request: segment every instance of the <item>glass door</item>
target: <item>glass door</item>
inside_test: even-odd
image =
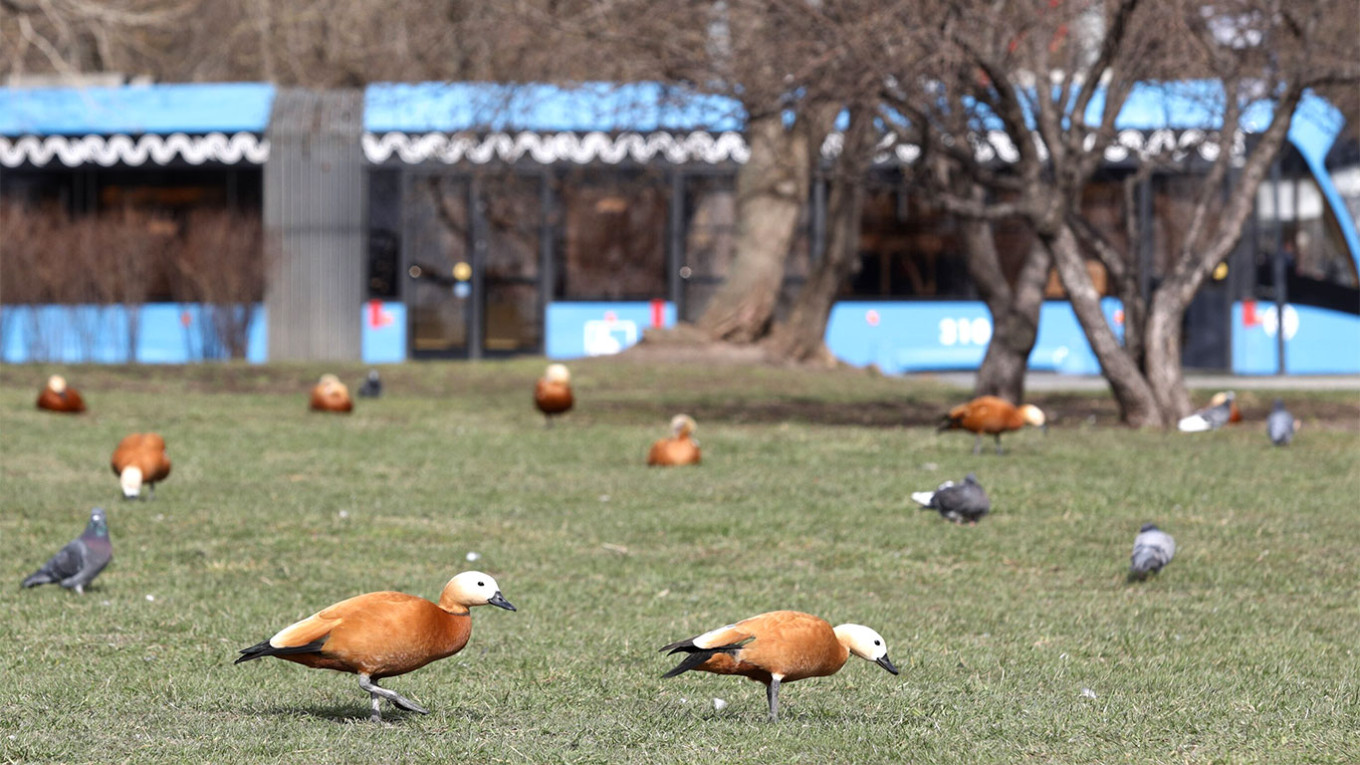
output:
[[[469,203],[472,197],[468,179],[413,174],[408,176],[403,210],[406,248],[405,259],[409,329],[412,356],[418,358],[466,358],[470,351],[474,279],[474,266],[471,247],[473,222]]]
[[[479,230],[484,232],[485,248],[481,255],[481,285],[483,289],[481,332],[482,351],[489,355],[542,352],[544,319],[540,297],[541,254],[546,222],[543,218],[544,179],[539,176],[505,174],[477,179],[476,190],[481,201]]]

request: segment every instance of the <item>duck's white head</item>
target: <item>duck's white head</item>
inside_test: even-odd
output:
[[[693,418],[685,414],[678,414],[672,418],[670,425],[671,430],[675,437],[679,437],[692,434],[697,430],[697,424]]]
[[[1019,411],[1024,422],[1030,425],[1043,428],[1046,426],[1046,417],[1043,411],[1036,406],[1031,404],[1021,406]]]
[[[138,498],[144,477],[142,470],[138,467],[129,465],[122,470],[119,479],[123,494],[125,499],[133,499]]]
[[[1235,400],[1235,391],[1223,391],[1214,394],[1210,400],[1210,406],[1218,406]]]
[[[886,644],[881,635],[871,628],[855,624],[844,624],[833,628],[837,638],[852,654],[869,661],[876,663],[895,676],[900,673],[889,659]]]
[[[318,385],[327,386],[338,385],[340,381],[336,375],[331,373],[325,373],[319,378]]]
[[[551,382],[566,384],[570,382],[570,373],[566,366],[562,364],[552,364],[547,367],[544,378]]]
[[[64,378],[59,375],[53,375],[49,377],[48,384],[48,388],[55,393],[60,394],[66,390],[67,384]]]
[[[517,609],[502,596],[496,580],[483,572],[467,571],[454,576],[445,587],[440,597],[441,605],[455,605],[465,607],[492,605],[512,611]]]

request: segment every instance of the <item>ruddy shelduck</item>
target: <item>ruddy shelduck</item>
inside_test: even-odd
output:
[[[85,411],[85,405],[78,391],[68,385],[65,379],[59,375],[51,375],[48,380],[46,385],[37,398],[36,407],[44,410],[63,413],[80,413]]]
[[[698,442],[691,437],[697,426],[693,418],[683,413],[672,418],[670,426],[672,434],[670,438],[659,439],[651,446],[647,459],[648,466],[678,466],[698,464],[701,462],[701,453]]]
[[[940,431],[959,429],[970,431],[976,435],[973,455],[981,452],[981,439],[983,434],[992,435],[995,439],[997,455],[1002,453],[1000,438],[1002,433],[1021,429],[1026,425],[1036,426],[1047,432],[1046,416],[1038,407],[1028,404],[1018,407],[1003,399],[995,396],[981,396],[954,408],[945,416],[938,429]]]
[[[899,672],[889,658],[885,641],[876,631],[862,625],[844,624],[833,628],[826,620],[806,613],[785,610],[761,614],[664,647],[663,652],[688,654],[680,664],[662,676],[668,678],[692,670],[743,676],[766,685],[770,721],[778,720],[778,694],[781,684],[811,677],[829,676],[839,671],[851,654],[876,663],[895,676]]]
[[[334,374],[324,374],[312,389],[310,399],[310,410],[317,411],[343,413],[348,413],[352,411],[353,405],[348,388]]]
[[[378,686],[378,679],[402,675],[464,649],[471,635],[470,607],[492,605],[512,611],[517,609],[503,597],[495,579],[481,572],[467,571],[454,576],[444,587],[437,604],[423,598],[393,591],[369,593],[344,600],[281,630],[268,640],[241,650],[237,664],[270,655],[310,667],[358,674],[360,687],[371,695],[371,721],[381,722],[380,699],[385,698],[397,707],[426,715],[429,711],[394,691]]]
[[[548,366],[543,377],[537,381],[534,393],[534,401],[537,408],[544,414],[547,428],[552,426],[554,417],[566,412],[572,408],[574,400],[570,382],[570,374],[566,366],[559,364],[553,364]]]
[[[1202,432],[1216,430],[1226,425],[1241,422],[1241,413],[1236,402],[1236,395],[1234,391],[1215,392],[1207,406],[1179,420],[1177,424],[1178,430],[1185,432]]]
[[[149,499],[154,497],[154,485],[167,478],[171,470],[171,463],[166,453],[166,445],[163,437],[154,433],[134,433],[122,439],[112,454],[111,465],[113,472],[118,475],[125,500],[137,498],[143,485],[147,486]]]

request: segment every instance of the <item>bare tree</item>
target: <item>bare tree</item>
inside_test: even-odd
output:
[[[980,220],[1024,219],[1051,255],[1075,311],[1129,424],[1167,426],[1190,408],[1181,372],[1180,326],[1189,302],[1208,274],[1236,245],[1268,165],[1282,146],[1296,106],[1310,87],[1356,81],[1358,66],[1343,55],[1346,35],[1335,32],[1346,3],[1322,1],[1299,9],[1271,0],[1250,0],[1210,6],[1187,0],[1087,0],[1036,11],[1029,3],[946,0],[935,7],[942,53],[929,77],[903,75],[884,95],[909,121],[902,131],[921,143],[927,164],[948,178],[962,175],[988,192],[985,200],[937,184],[939,202],[955,213]],[[1140,81],[1183,78],[1188,73],[1218,78],[1222,130],[1209,137],[1215,161],[1200,175],[1188,229],[1175,251],[1163,254],[1168,267],[1148,297],[1146,313],[1130,285],[1140,281],[1135,244],[1146,232],[1137,232],[1123,246],[1090,220],[1080,201],[1116,135],[1115,120]],[[1088,253],[1108,271],[1117,294],[1131,301],[1125,312],[1125,342],[1121,343],[1100,308],[1101,293],[1087,268]],[[1237,151],[1242,111],[1265,99],[1273,109],[1271,120],[1245,153]],[[979,156],[995,149],[995,135],[1003,136],[1014,161],[1002,167]],[[1223,36],[1225,22],[1235,30],[1231,40]]]

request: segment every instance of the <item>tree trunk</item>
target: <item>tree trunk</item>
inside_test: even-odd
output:
[[[1051,252],[1075,314],[1101,366],[1102,373],[1108,382],[1120,408],[1121,420],[1134,427],[1166,427],[1174,418],[1175,414],[1164,411],[1150,384],[1132,358],[1126,353],[1106,321],[1100,306],[1100,297],[1086,269],[1075,235],[1066,224],[1061,224],[1055,234],[1045,236],[1044,240]]]
[[[737,175],[737,219],[736,255],[724,284],[711,299],[696,324],[710,338],[738,343],[754,343],[768,332],[778,297],[799,214],[808,196],[811,170],[809,136],[806,128],[785,128],[780,110],[749,120],[746,133],[751,155]]]
[[[795,361],[818,361],[834,365],[834,357],[826,347],[824,341],[828,320],[837,292],[859,265],[859,244],[864,193],[864,175],[873,146],[870,113],[863,109],[852,109],[828,200],[829,235],[823,257],[814,265],[811,274],[795,300],[787,320],[774,329],[768,350],[772,356]]]
[[[1027,254],[1013,288],[1005,278],[996,249],[992,223],[974,218],[963,223],[963,237],[969,274],[991,313],[993,332],[977,376],[974,395],[996,395],[1018,404],[1023,401],[1028,360],[1036,339],[1044,288],[1052,258],[1046,248],[1036,239]]]

